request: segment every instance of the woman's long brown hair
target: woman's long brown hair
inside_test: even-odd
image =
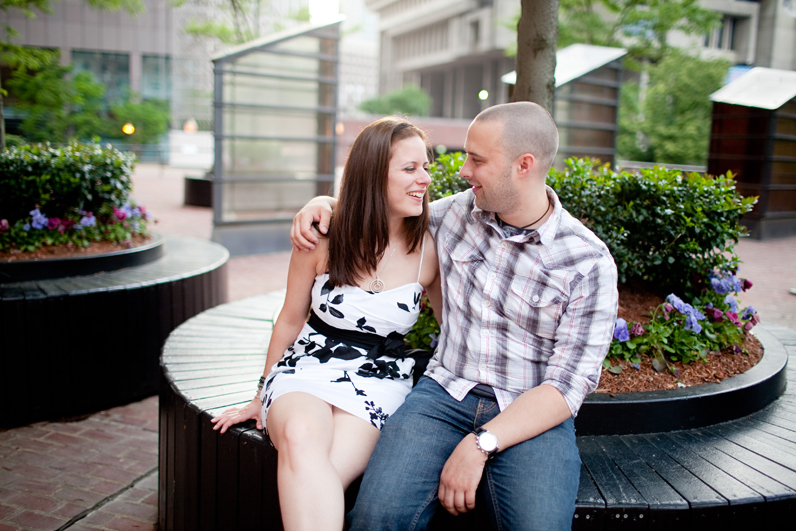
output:
[[[403,118],[395,117],[385,117],[370,124],[361,131],[352,145],[344,171],[341,188],[329,231],[328,267],[330,280],[335,286],[357,285],[362,278],[375,271],[379,262],[389,243],[388,202],[388,169],[394,143],[413,136],[419,137],[428,147],[428,141],[423,131]],[[428,225],[428,194],[423,199],[423,211],[420,216],[404,218],[403,225],[407,248],[412,252],[420,245]]]

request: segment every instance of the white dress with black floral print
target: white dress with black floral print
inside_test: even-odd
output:
[[[414,359],[385,355],[377,357],[366,349],[350,345],[343,340],[319,333],[308,322],[302,329],[295,343],[287,349],[282,359],[273,366],[261,395],[263,401],[262,418],[265,423],[269,407],[276,398],[291,392],[305,392],[364,420],[381,429],[385,421],[403,402],[412,387]],[[332,287],[327,273],[316,277],[312,290],[311,309],[325,324],[340,330],[374,334],[385,338],[391,334],[406,334],[417,320],[423,287],[416,282],[378,293],[372,293],[355,286]]]

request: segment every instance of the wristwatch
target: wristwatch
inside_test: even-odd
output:
[[[486,454],[488,459],[492,459],[499,449],[497,437],[492,433],[482,427],[478,427],[473,432],[476,437],[476,444],[479,450]]]

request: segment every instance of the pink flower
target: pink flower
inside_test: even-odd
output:
[[[728,311],[724,313],[727,317],[735,326],[739,326],[739,327],[743,326],[743,324],[738,318],[738,317],[737,313],[729,311]]]
[[[630,329],[630,334],[635,337],[643,335],[646,331],[640,323],[636,322],[637,323],[634,323]]]
[[[747,279],[743,279],[742,282],[742,291],[746,291],[753,286],[753,283]]]
[[[72,228],[75,224],[75,221],[70,219],[66,219],[62,221],[61,226],[64,230],[68,230]]]
[[[743,331],[748,333],[754,326],[754,325],[751,321],[747,321],[744,325],[743,328],[745,330]]]
[[[723,315],[722,311],[716,308],[706,309],[706,312],[711,321],[716,322],[721,322],[723,319]]]
[[[0,221],[0,231],[4,231],[9,229],[9,223],[7,219],[3,219],[1,220]]]
[[[125,220],[127,216],[126,215],[122,210],[114,208],[114,215],[119,221],[123,221]]]
[[[674,310],[674,307],[669,303],[667,302],[663,304],[663,310],[664,318],[668,320],[669,318],[669,313]]]
[[[56,217],[50,217],[48,221],[48,226],[47,224],[48,229],[53,230],[58,228],[60,224],[60,219]]]

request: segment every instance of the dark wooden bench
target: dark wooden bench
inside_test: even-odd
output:
[[[128,266],[118,270],[72,276],[57,275],[59,271],[73,273],[79,269],[50,264],[51,271],[37,271],[38,280],[0,281],[0,401],[4,408],[0,426],[14,426],[40,420],[85,414],[142,399],[158,392],[161,376],[159,361],[162,346],[171,331],[187,319],[227,300],[226,263],[230,254],[219,244],[191,238],[167,237],[160,253],[147,263],[139,263],[138,258],[126,263],[113,263],[114,267]],[[92,272],[105,266],[91,259],[78,261],[90,262]]]
[[[796,392],[788,389],[781,397],[759,411],[731,421],[694,429],[640,434],[578,436],[583,464],[573,529],[750,529],[789,528],[796,512]],[[163,382],[160,399],[160,457],[159,524],[161,531],[189,529],[281,529],[276,480],[276,452],[252,424],[236,427],[222,437],[212,430],[211,417],[230,406],[248,402],[262,369],[271,326],[282,302],[281,292],[227,304],[208,310],[177,328],[167,340],[162,354]],[[796,355],[796,331],[762,324],[755,331],[765,346],[764,360],[781,359],[771,379],[781,389],[785,377],[794,389],[793,377],[787,377],[783,366],[789,354]],[[485,529],[476,519],[442,519],[438,529]],[[649,417],[657,414],[655,402],[641,404]],[[351,503],[355,487],[347,493]]]

